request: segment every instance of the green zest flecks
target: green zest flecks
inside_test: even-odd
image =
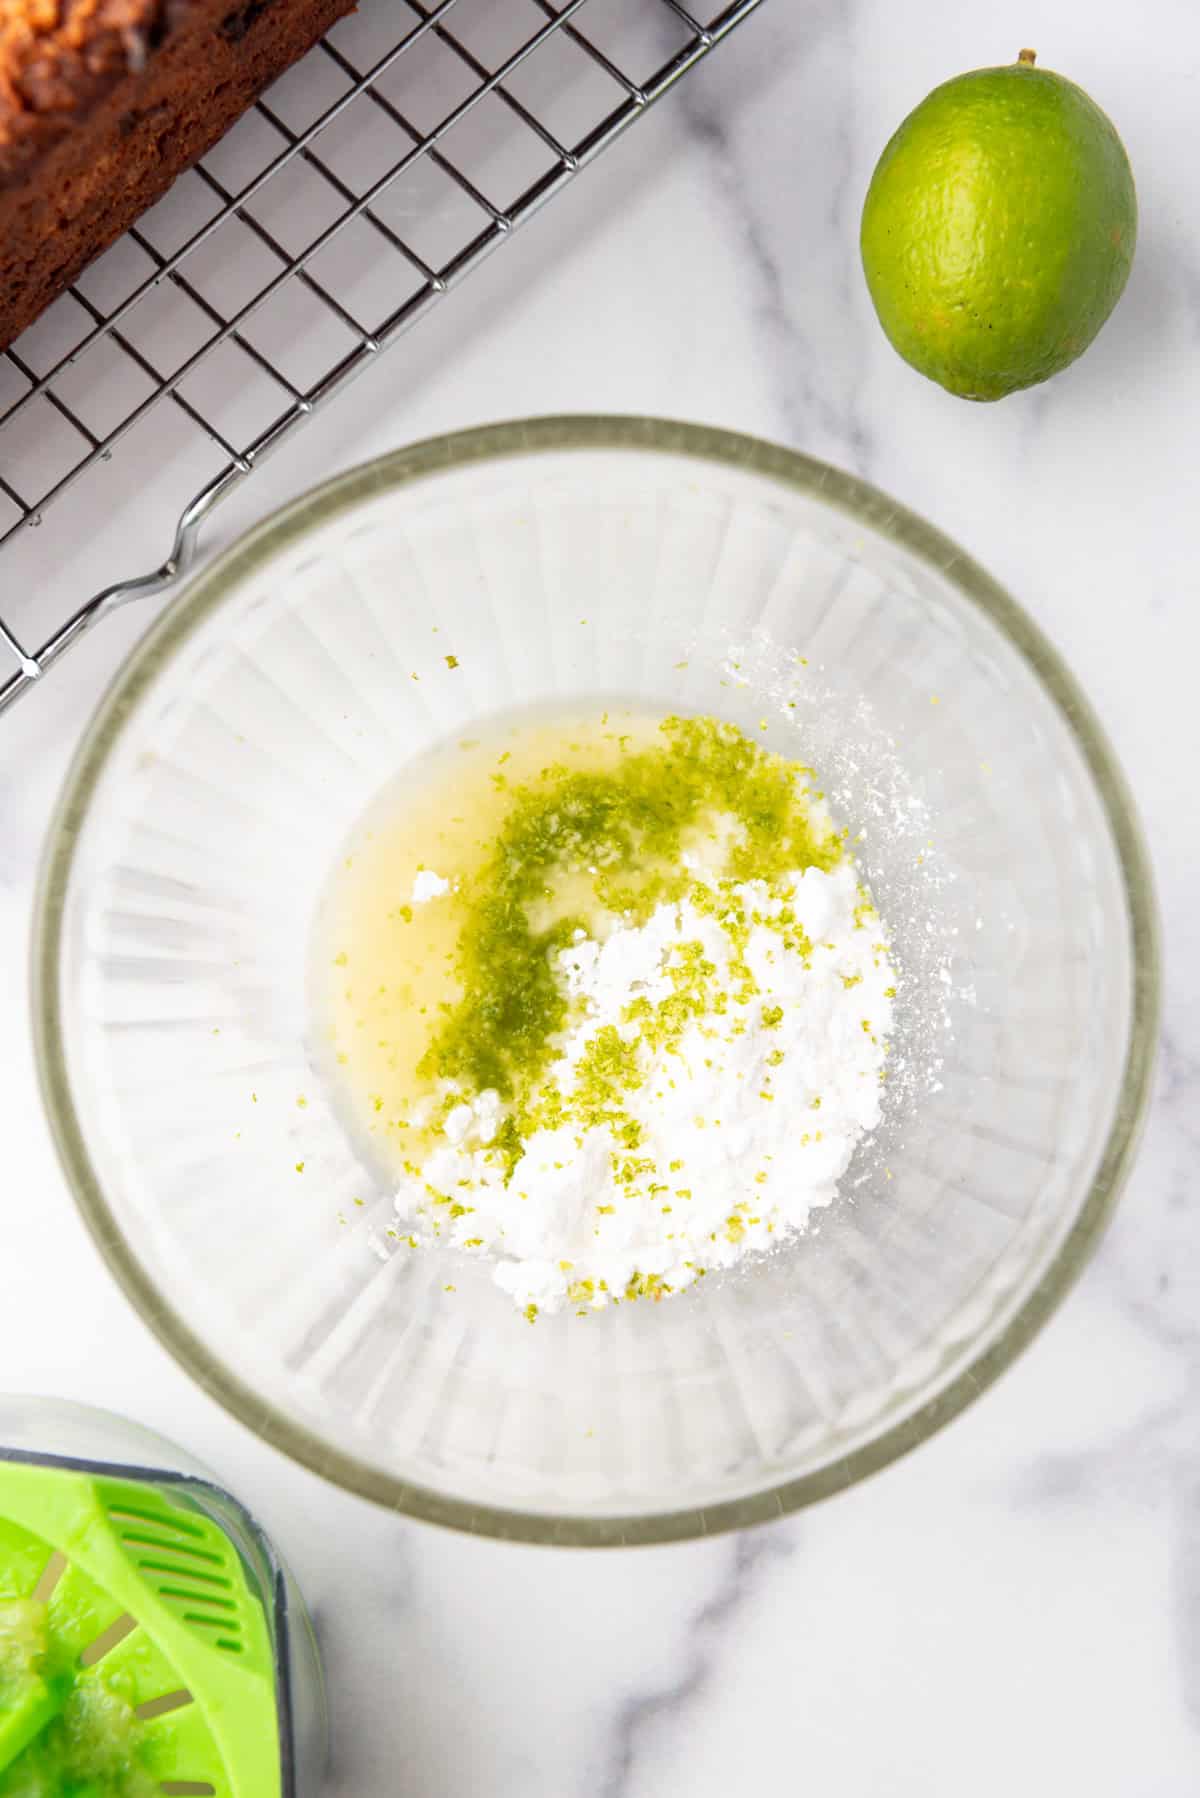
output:
[[[796,869],[832,869],[843,856],[843,840],[815,810],[811,771],[751,742],[738,728],[712,719],[671,717],[661,725],[661,744],[626,753],[612,770],[587,771],[549,765],[537,779],[511,788],[511,806],[489,858],[466,892],[455,974],[461,996],[438,1028],[421,1065],[421,1075],[475,1094],[490,1088],[519,1107],[552,1066],[555,1038],[567,1023],[567,1002],[554,973],[553,954],[570,943],[585,920],[571,915],[545,920],[565,879],[586,873],[596,905],[634,924],[644,923],[658,905],[686,897],[729,912],[729,889],[738,882],[777,880]],[[615,1030],[598,1036],[576,1076],[577,1107],[599,1119],[615,1111],[638,1071],[630,1047]],[[718,1001],[701,989],[707,976],[685,953],[672,973],[675,995],[641,1021],[646,1038],[662,1043],[701,1007]],[[679,866],[691,837],[706,832],[723,857],[717,883],[703,888]],[[523,1123],[510,1114],[495,1146],[513,1162],[519,1157]],[[746,969],[722,1002],[749,1003],[753,985]],[[753,918],[721,916],[726,930],[748,934]],[[542,1109],[555,1105],[552,1083],[538,1095]],[[783,934],[794,922],[782,914],[771,920]],[[805,947],[797,930],[790,946]]]

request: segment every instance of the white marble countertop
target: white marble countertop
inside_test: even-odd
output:
[[[336,1798],[709,1798],[810,1789],[849,1798],[1008,1798],[1013,1791],[1089,1793],[1090,1798],[1184,1798],[1200,1788],[1200,1211],[1200,848],[1193,791],[1200,739],[1195,420],[1200,416],[1200,214],[1195,180],[1200,13],[1186,0],[1097,9],[1078,0],[1027,0],[1018,20],[1003,1],[775,0],[724,49],[241,495],[212,536],[215,544],[324,472],[409,439],[486,419],[554,410],[641,410],[702,419],[768,435],[851,467],[944,527],[1019,595],[1061,647],[1107,722],[1140,804],[1156,861],[1168,948],[1165,1040],[1155,1103],[1139,1165],[1099,1258],[1033,1349],[976,1407],[916,1454],[830,1504],[740,1538],[605,1555],[499,1546],[412,1524],[339,1494],[259,1444],[191,1385],[131,1313],[84,1236],[52,1152],[35,1090],[26,1014],[26,945],[36,856],[52,798],[89,706],[145,618],[129,613],[95,636],[4,722],[0,788],[0,1381],[109,1405],[173,1435],[210,1463],[278,1535],[314,1607],[332,1684]],[[1016,53],[1019,37],[1094,93],[1123,131],[1139,181],[1143,232],[1128,295],[1092,352],[1052,385],[990,408],[962,405],[908,372],[879,335],[858,271],[857,212],[875,155],[900,117],[938,80]],[[139,561],[161,554],[161,520],[146,518]],[[87,550],[65,531],[59,549],[84,578]]]

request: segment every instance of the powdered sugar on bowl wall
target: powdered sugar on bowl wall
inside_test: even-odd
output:
[[[915,780],[907,760],[905,736],[889,729],[865,691],[825,662],[779,645],[763,631],[744,642],[731,643],[721,658],[721,679],[727,683],[735,713],[757,712],[766,741],[794,735],[816,768],[831,812],[846,821],[851,851],[887,923],[889,947],[898,980],[897,1023],[887,1072],[889,1116],[898,1124],[923,1094],[938,1093],[956,1013],[976,999],[974,978],[964,953],[964,932],[974,929],[973,882],[965,880],[939,838],[939,821],[925,779]],[[924,697],[932,717],[941,703],[932,687]]]

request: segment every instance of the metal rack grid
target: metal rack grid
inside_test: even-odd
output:
[[[169,588],[195,559],[203,522],[255,468],[729,34],[762,0],[448,0],[368,0],[269,93],[200,164],[0,358],[0,712],[16,700],[91,626],[118,606]],[[6,551],[77,483],[103,478],[109,506],[133,501],[120,469],[139,430],[169,407],[213,461],[198,487],[182,487],[174,545],[162,566],[99,590],[31,650],[25,647],[4,580]]]

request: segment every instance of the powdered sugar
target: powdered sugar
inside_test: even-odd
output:
[[[527,1314],[677,1291],[803,1228],[813,1210],[831,1202],[858,1140],[879,1121],[882,1074],[896,981],[880,922],[847,861],[827,873],[812,867],[779,883],[721,881],[697,868],[690,896],[657,906],[644,925],[619,924],[601,939],[580,934],[555,956],[555,972],[570,1003],[569,1021],[516,1160],[495,1146],[509,1112],[496,1093],[444,1094],[434,1146],[396,1195],[396,1211],[412,1241],[427,1237],[497,1259],[495,1280]]]
[[[411,894],[411,904],[422,905],[448,894],[451,890],[451,882],[431,870],[422,868],[415,874]]]

